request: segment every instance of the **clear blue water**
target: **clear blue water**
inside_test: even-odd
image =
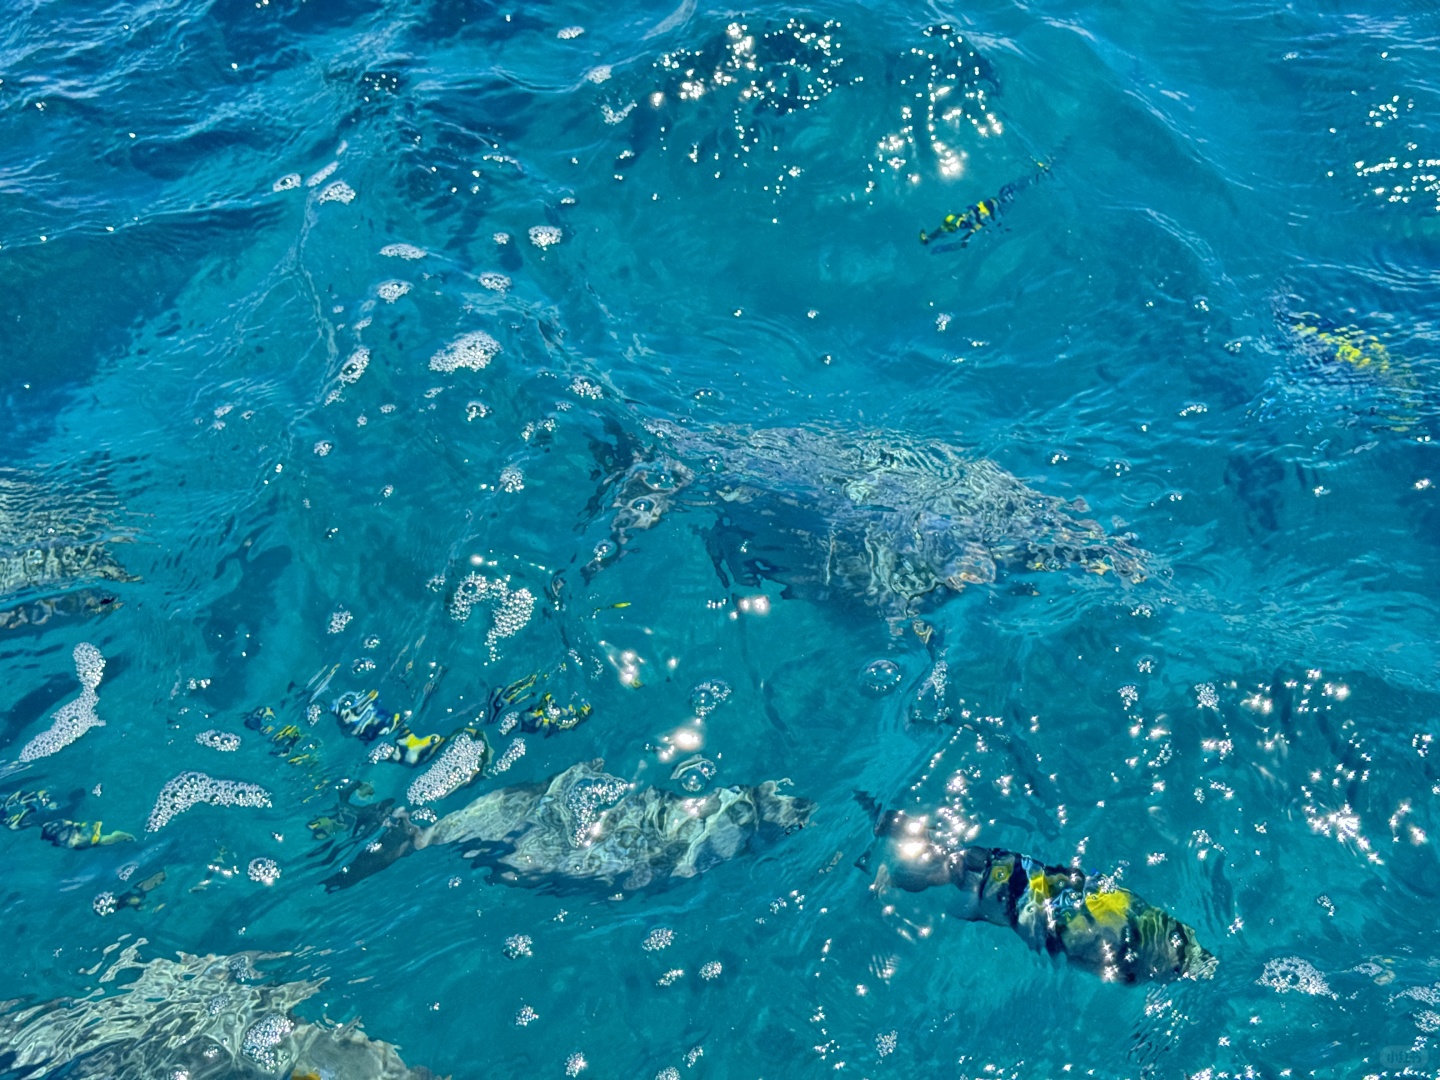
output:
[[[1431,4],[1023,4],[710,7],[456,0],[97,3],[26,1],[0,19],[0,451],[7,572],[0,604],[0,791],[85,792],[73,816],[138,838],[79,851],[48,846],[33,827],[3,832],[4,996],[40,1004],[91,992],[105,947],[142,937],[141,958],[263,950],[274,979],[327,978],[300,1016],[351,1021],[439,1075],[559,1077],[579,1052],[593,1077],[964,1076],[1390,1076],[1440,1067],[1437,772],[1440,330],[1440,23]],[[423,734],[474,720],[494,689],[538,671],[559,701],[592,706],[584,723],[548,737],[482,724],[499,755],[523,737],[526,754],[436,808],[598,757],[622,779],[672,790],[673,745],[695,733],[722,786],[784,779],[817,805],[810,827],[667,887],[504,888],[448,849],[418,851],[350,890],[325,892],[328,849],[306,827],[352,778],[401,803],[417,771],[369,760],[328,711],[341,692],[375,690]],[[613,550],[617,473],[660,447],[663,420],[722,444],[744,432],[796,428],[847,448],[878,437],[983,457],[1150,553],[1146,579],[1016,566],[927,603],[930,643],[852,580],[801,588],[796,531],[831,529],[838,458],[798,448],[771,471],[772,504],[738,525],[722,498],[684,498]],[[1034,953],[1005,929],[919,913],[913,925],[886,915],[856,864],[871,842],[857,788],[892,806],[951,807],[984,843],[1108,873],[1192,925],[1220,962],[1213,980],[1117,986]],[[160,789],[187,769],[266,788],[269,808],[199,806],[147,832]],[[55,754],[19,760],[79,688],[71,654],[87,642],[105,657],[94,727]],[[469,572],[531,592],[535,607],[518,633],[499,637],[493,603],[454,619],[454,592]],[[320,745],[294,765],[243,718],[265,705]],[[996,211],[966,244],[916,237],[991,197]],[[164,869],[139,906],[97,917],[94,903]],[[697,725],[692,690],[712,679],[733,692]],[[446,371],[451,343],[479,331],[470,366]],[[899,687],[867,691],[867,666],[896,664]],[[718,451],[681,462],[702,475],[737,468]],[[735,576],[749,543],[768,558],[757,577]],[[233,753],[196,742],[206,730],[240,736]],[[246,873],[254,858],[279,866],[269,886]],[[924,688],[942,659],[946,694]]]

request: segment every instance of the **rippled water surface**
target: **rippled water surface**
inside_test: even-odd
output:
[[[224,1075],[380,1076],[302,1055],[303,1040],[355,1019],[414,1068],[457,1077],[1380,1076],[1440,1069],[1440,938],[1435,930],[1440,536],[1440,20],[1431,4],[980,3],[725,7],[452,0],[19,1],[0,20],[0,718],[4,931],[0,1074],[199,1077],[188,1038],[233,1012]],[[948,838],[1101,873],[1186,922],[1219,961],[1211,978],[1125,986],[1032,951],[1007,928],[955,919],[939,888],[887,905],[869,859],[876,805],[930,813]],[[664,840],[653,820],[616,841],[614,805],[701,806],[739,794],[801,818],[636,869]],[[413,836],[489,792],[519,793],[594,758],[605,764],[535,804],[565,820],[517,872],[522,830],[428,846]],[[367,741],[343,725],[378,694],[363,722],[404,724]],[[609,876],[575,869],[610,842],[624,848]],[[91,1043],[54,1034],[92,1009]]]

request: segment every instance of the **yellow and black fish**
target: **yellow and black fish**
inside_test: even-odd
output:
[[[980,200],[959,213],[947,214],[935,230],[928,232],[922,229],[919,234],[920,242],[927,245],[933,241],[950,236],[956,237],[960,246],[964,246],[973,235],[997,222],[1002,208],[1012,201],[1018,193],[1050,175],[1053,159],[1035,161],[1036,168],[1035,172],[1003,186],[993,197]]]
[[[875,830],[880,842],[875,889],[883,893],[896,889],[914,894],[934,886],[952,886],[956,891],[949,910],[960,919],[1011,927],[1032,950],[1058,956],[1109,981],[1131,983],[1182,978],[1207,979],[1214,975],[1217,959],[1199,943],[1194,929],[1109,880],[1066,867],[1044,864],[1031,857],[997,848],[945,846],[933,837],[925,818],[892,811],[882,815]]]
[[[105,834],[101,822],[80,822],[63,819],[53,819],[41,826],[41,837],[55,846],[77,850],[97,846],[106,846],[135,839],[134,835],[118,830]]]

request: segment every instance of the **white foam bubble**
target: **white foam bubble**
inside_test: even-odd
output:
[[[259,808],[271,806],[271,795],[257,784],[241,781],[218,780],[198,771],[185,771],[165,783],[147,821],[147,831],[154,832],[162,828],[178,815],[199,804]]]
[[[516,635],[527,623],[533,614],[535,597],[528,589],[522,588],[511,590],[508,579],[491,579],[472,572],[457,585],[450,607],[452,617],[459,621],[467,620],[473,607],[484,602],[493,605],[494,611],[492,624],[487,634],[487,643],[494,658],[499,640]]]
[[[270,1014],[260,1019],[244,1033],[241,1049],[243,1053],[253,1061],[272,1072],[279,1065],[275,1049],[294,1029],[294,1023],[288,1017],[278,1014]]]
[[[342,365],[339,375],[340,380],[347,384],[352,384],[359,380],[366,370],[370,359],[370,349],[360,345]]]
[[[584,27],[579,26],[568,26],[559,30],[556,35],[559,40],[571,40],[577,38],[585,33]]]
[[[239,748],[241,741],[237,734],[210,729],[199,733],[195,737],[196,743],[221,752],[234,752]]]
[[[326,180],[335,172],[338,167],[338,161],[332,161],[310,176],[305,182],[307,187],[315,187]]]
[[[1299,957],[1283,957],[1268,961],[1265,965],[1258,983],[1282,993],[1295,992],[1313,996],[1336,997],[1322,973],[1309,962]]]
[[[547,225],[538,225],[530,228],[528,232],[531,242],[542,250],[559,243],[563,235],[562,230],[556,227]]]
[[[418,260],[425,257],[427,252],[423,249],[407,243],[394,243],[386,245],[380,249],[379,254],[385,257],[393,257],[411,261]]]
[[[72,656],[75,664],[76,676],[82,687],[81,694],[55,711],[50,728],[33,738],[23,747],[19,755],[20,762],[30,762],[56,753],[77,740],[88,730],[106,724],[94,711],[99,699],[95,692],[103,677],[105,661],[98,648],[88,643],[81,643],[75,647]]]
[[[584,376],[577,375],[572,381],[569,387],[569,391],[580,397],[588,399],[600,399],[603,395],[602,388]]]
[[[247,873],[251,880],[266,886],[272,886],[282,873],[275,860],[267,857],[258,857],[250,861],[247,868]]]
[[[502,349],[494,338],[484,331],[474,331],[457,338],[443,350],[432,357],[429,363],[429,369],[449,373],[461,368],[477,371],[484,369]]]
[[[96,647],[88,643],[79,643],[71,653],[75,664],[77,677],[82,685],[92,690],[97,688],[102,678],[105,665],[104,657]]]
[[[272,185],[272,191],[277,193],[298,188],[301,183],[301,176],[297,173],[291,173],[283,176],[276,180]]]
[[[452,737],[445,745],[440,756],[426,772],[415,778],[407,790],[407,798],[411,804],[420,805],[439,801],[475,779],[482,768],[486,745],[483,739],[472,739],[464,732]]]
[[[377,287],[377,295],[387,303],[393,303],[408,293],[412,287],[408,281],[392,280],[383,283]]]
[[[504,467],[498,477],[498,483],[502,490],[508,493],[514,493],[524,489],[524,478],[523,471],[517,466],[512,464]]]
[[[496,774],[505,772],[526,753],[526,744],[524,739],[516,738],[507,748],[495,763],[491,771]]]
[[[533,956],[533,940],[529,935],[517,934],[507,938],[504,944],[503,951],[505,956],[510,959]]]
[[[490,290],[503,293],[511,287],[512,283],[508,276],[495,272],[486,272],[479,275],[478,280],[481,285]]]
[[[318,202],[339,202],[343,204],[348,204],[353,201],[357,194],[345,181],[335,181],[326,187],[320,194],[318,198]]]

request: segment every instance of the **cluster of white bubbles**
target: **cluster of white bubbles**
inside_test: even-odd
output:
[[[490,335],[483,331],[474,331],[461,336],[431,358],[429,364],[431,370],[450,373],[462,368],[478,371],[484,369],[501,350],[500,344]]]
[[[574,785],[564,795],[564,805],[573,823],[569,842],[574,847],[584,847],[595,838],[596,826],[603,813],[623,798],[629,786],[626,781],[606,773],[587,782]]]
[[[82,687],[80,696],[64,705],[54,713],[50,728],[30,740],[22,749],[19,755],[20,762],[30,762],[53,754],[74,742],[92,727],[105,726],[94,710],[99,698],[95,692],[103,676],[105,661],[98,648],[88,643],[80,643],[73,651],[76,675]]]
[[[267,857],[258,857],[251,860],[247,869],[248,875],[252,881],[268,886],[272,886],[282,873],[275,860]]]
[[[524,739],[516,738],[507,748],[495,762],[492,773],[498,774],[505,772],[526,753],[526,744]]]
[[[112,892],[106,891],[98,894],[92,902],[92,906],[97,915],[104,917],[114,913],[116,909],[116,897]]]
[[[591,399],[600,399],[603,395],[602,388],[584,376],[577,375],[572,381],[569,387],[569,391],[582,398]]]
[[[702,682],[693,688],[690,697],[690,704],[696,715],[702,719],[727,700],[731,693],[731,687],[724,680],[714,679]]]
[[[499,640],[514,636],[528,623],[533,613],[535,602],[534,595],[526,588],[510,589],[508,577],[491,579],[477,573],[470,573],[457,585],[450,607],[452,617],[458,621],[466,621],[475,605],[483,603],[493,604],[494,610],[492,624],[485,639],[493,659],[497,654]]]
[[[275,1049],[294,1029],[293,1021],[280,1014],[269,1014],[255,1022],[244,1034],[241,1048],[243,1053],[254,1062],[269,1070],[274,1070],[278,1063]]]
[[[503,293],[511,287],[512,282],[508,276],[495,272],[484,272],[479,275],[478,280],[481,285],[490,290]]]
[[[385,257],[400,258],[409,261],[421,259],[427,254],[425,250],[407,243],[393,243],[381,248],[379,254]]]
[[[318,197],[318,202],[339,202],[346,205],[355,199],[356,193],[345,181],[335,181],[325,188]]]
[[[504,944],[504,955],[511,960],[523,957],[528,957],[532,955],[533,940],[529,935],[517,934],[507,938]]]
[[[377,293],[380,298],[387,303],[393,303],[410,291],[412,287],[409,282],[398,280],[389,280],[377,286]]]
[[[370,358],[370,349],[360,345],[351,355],[340,368],[339,378],[343,383],[350,384],[357,382],[367,369]]]
[[[657,927],[650,932],[642,943],[642,948],[646,951],[658,951],[666,948],[673,944],[675,934],[673,930],[667,927]]]
[[[1258,983],[1282,993],[1297,992],[1313,996],[1336,997],[1322,973],[1308,961],[1298,957],[1284,957],[1270,960],[1265,965]]]
[[[547,225],[539,225],[529,228],[529,237],[532,243],[543,250],[560,242],[563,234],[560,228]]]
[[[511,464],[504,467],[499,474],[498,483],[502,490],[508,493],[514,493],[524,489],[524,473],[518,466]]]
[[[221,752],[235,752],[242,742],[237,734],[210,729],[199,733],[195,737],[196,743]]]
[[[422,805],[438,801],[474,780],[483,768],[486,745],[483,739],[471,739],[465,732],[454,736],[448,741],[439,757],[425,772],[414,779],[408,788],[407,799],[411,804]]]
[[[588,1068],[588,1062],[583,1053],[579,1052],[574,1052],[567,1057],[565,1065],[565,1072],[567,1077],[575,1077]]]
[[[147,822],[147,831],[154,832],[162,828],[176,816],[199,804],[259,808],[272,806],[270,794],[258,785],[242,781],[218,780],[198,771],[186,771],[169,780],[161,790]]]

